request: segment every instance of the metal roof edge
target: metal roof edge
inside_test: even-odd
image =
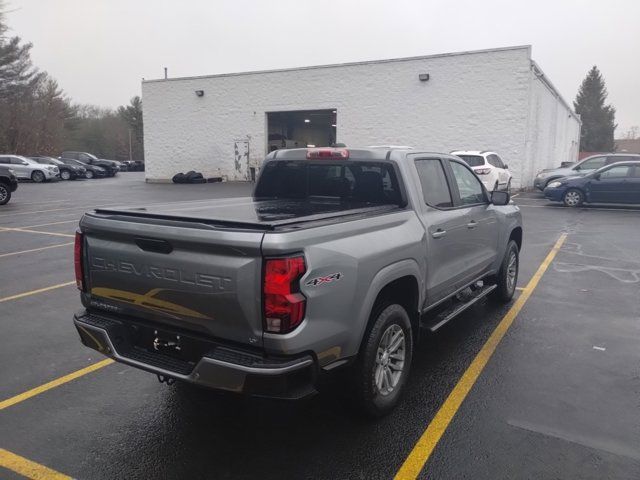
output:
[[[296,67],[279,69],[261,70],[195,76],[191,76],[142,80],[142,84],[150,83],[193,80],[236,76],[275,73],[329,68],[344,67],[400,62],[466,55],[482,54],[498,52],[525,49],[530,52],[532,45],[518,45],[516,46],[500,47],[496,48],[464,51],[420,56],[394,58],[390,59],[369,60],[365,61],[340,63],[310,66]]]

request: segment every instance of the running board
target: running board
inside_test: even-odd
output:
[[[434,319],[435,323],[426,327],[432,332],[435,332],[451,320],[497,288],[497,284],[484,286],[475,296],[465,303],[458,303],[437,315]]]

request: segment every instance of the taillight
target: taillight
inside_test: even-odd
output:
[[[82,291],[84,291],[84,287],[83,262],[83,251],[84,237],[81,232],[76,232],[75,236],[74,253],[74,258],[75,276],[77,288]]]
[[[308,149],[307,154],[307,159],[349,159],[349,150],[342,148],[315,148],[313,149]]]
[[[474,172],[479,175],[483,175],[488,174],[492,171],[491,170],[490,168],[481,168],[479,169],[475,169]]]
[[[277,333],[287,333],[296,328],[302,321],[304,317],[306,300],[300,291],[299,281],[306,271],[305,261],[303,256],[269,259],[265,260],[263,288],[263,304],[264,326],[266,332]]]

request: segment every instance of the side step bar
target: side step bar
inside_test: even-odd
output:
[[[464,303],[455,303],[453,306],[437,315],[434,319],[435,323],[425,325],[431,332],[435,332],[451,320],[497,288],[496,284],[485,286],[476,293],[471,299]]]

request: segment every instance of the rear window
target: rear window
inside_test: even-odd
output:
[[[391,164],[380,162],[341,162],[325,161],[321,162],[299,161],[272,161],[265,165],[258,181],[254,194],[256,198],[296,199],[303,200],[322,199],[346,202],[355,208],[359,206],[391,204],[401,205],[401,198],[397,176]]]
[[[476,167],[480,166],[485,165],[485,162],[484,157],[477,155],[455,155],[465,161],[465,163],[471,167]]]

